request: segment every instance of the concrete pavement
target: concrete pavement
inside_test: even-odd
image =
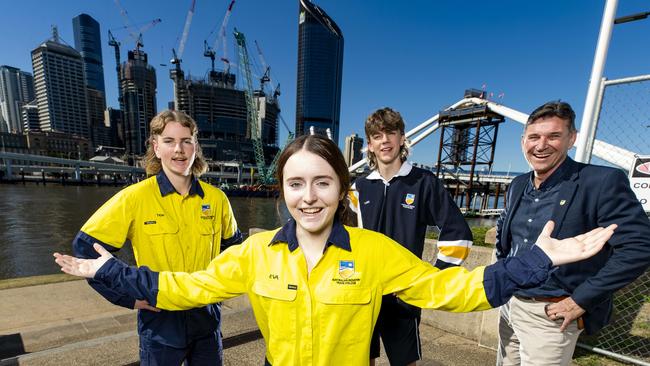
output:
[[[97,294],[83,281],[69,281],[0,290],[0,365],[123,365],[138,364],[138,347],[135,311],[113,306]],[[245,342],[256,335],[257,327],[246,296],[223,303],[223,333],[229,347],[225,351],[225,365],[263,365],[265,347],[262,339]],[[474,341],[445,332],[423,323],[421,330],[423,353],[422,365],[488,365],[494,363],[494,351],[480,347]],[[381,358],[377,365],[388,365],[387,359]]]

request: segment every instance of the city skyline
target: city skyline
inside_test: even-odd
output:
[[[496,101],[527,113],[539,104],[552,99],[561,99],[573,104],[580,121],[603,10],[604,2],[583,1],[573,2],[552,1],[539,4],[507,1],[494,4],[475,1],[456,4],[416,1],[405,5],[386,1],[346,3],[326,0],[316,1],[337,23],[347,38],[343,70],[340,139],[352,133],[363,135],[363,119],[376,108],[390,106],[400,111],[410,129],[461,98],[464,89],[485,87]],[[122,55],[134,46],[125,29],[119,11],[112,1],[98,2],[71,1],[56,4],[27,0],[12,5],[12,11],[0,15],[0,29],[5,47],[0,63],[32,73],[29,51],[51,36],[50,24],[57,24],[62,38],[70,45],[74,44],[71,19],[82,13],[89,14],[100,23],[107,102],[108,107],[117,107],[117,88],[112,50],[107,44],[107,30],[113,30],[122,43]],[[256,1],[235,3],[227,34],[236,26],[252,41],[257,39],[272,70],[272,81],[282,85],[280,101],[284,118],[289,126],[294,126],[298,21],[298,2],[269,3]],[[168,75],[171,47],[176,47],[190,2],[161,2],[152,8],[150,3],[123,0],[122,4],[138,28],[154,18],[161,18],[162,22],[144,33],[144,48],[158,72],[158,109],[166,108],[168,102],[173,99],[173,85]],[[648,73],[648,50],[637,46],[645,44],[644,35],[650,25],[647,20],[615,26],[605,70],[605,77],[616,78]],[[184,56],[183,69],[187,72],[202,77],[209,68],[209,60],[202,57],[204,38],[212,45],[229,2],[198,2]],[[494,170],[524,171],[527,167],[518,147],[522,126],[509,120],[500,131]],[[437,133],[413,149],[413,161],[430,165],[436,160],[438,138]],[[634,0],[619,4],[617,15],[621,16],[648,10],[644,2]],[[227,43],[229,58],[236,59],[234,42],[230,36]],[[282,128],[279,141],[284,141],[287,132]]]

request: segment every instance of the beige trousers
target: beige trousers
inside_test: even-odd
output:
[[[574,320],[564,332],[559,331],[562,320],[551,320],[546,316],[544,308],[548,303],[521,299],[512,296],[511,301],[501,307],[499,321],[499,346],[497,352],[497,366],[504,366],[521,365],[525,366],[570,365],[577,340],[582,330],[579,330]]]

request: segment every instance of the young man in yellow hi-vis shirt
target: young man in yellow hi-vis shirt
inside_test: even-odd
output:
[[[74,255],[85,258],[97,258],[92,243],[99,243],[109,251],[117,251],[129,240],[132,244],[134,255],[138,266],[146,266],[156,271],[171,271],[192,272],[206,269],[211,261],[227,246],[241,242],[241,236],[228,199],[222,191],[197,179],[208,169],[197,141],[198,128],[195,122],[183,112],[163,111],[152,119],[146,157],[146,172],[152,177],[121,190],[93,214],[80,230],[73,242]],[[138,310],[138,331],[140,338],[140,361],[142,365],[178,365],[185,361],[190,365],[221,365],[223,361],[220,328],[220,305],[214,304],[180,312],[162,311],[152,306],[145,300],[107,287],[96,281],[90,280],[90,285],[113,304]]]

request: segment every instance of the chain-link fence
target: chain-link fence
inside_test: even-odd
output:
[[[632,160],[635,155],[650,155],[650,75],[614,80],[606,80],[602,84],[596,117],[598,121],[595,139],[605,144],[606,148],[594,141],[594,152],[591,163],[613,166],[627,170],[632,168]],[[646,271],[642,276],[615,294],[614,301],[614,312],[611,322],[597,336],[581,338],[581,346],[633,363],[643,365],[650,365],[650,271]],[[626,155],[630,158],[621,160],[620,157]],[[612,155],[607,154],[611,149]],[[597,145],[602,149],[596,149]]]

